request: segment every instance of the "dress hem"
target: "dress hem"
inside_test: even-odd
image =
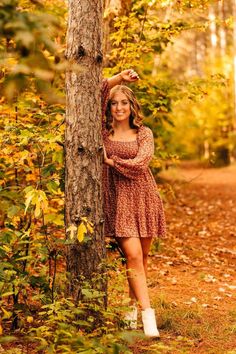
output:
[[[139,239],[144,238],[152,238],[154,239],[163,238],[165,237],[161,235],[153,236],[140,236],[142,237],[138,236],[122,236],[116,235],[112,234],[114,235],[105,235],[105,237],[112,238],[135,238]]]

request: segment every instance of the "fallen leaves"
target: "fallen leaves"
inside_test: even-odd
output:
[[[208,283],[215,283],[217,280],[215,277],[209,274],[208,274],[204,276],[203,280]]]
[[[166,303],[171,304],[172,308],[168,307],[168,314],[171,322],[177,312],[195,313],[199,315],[198,319],[193,316],[191,324],[196,326],[198,333],[204,333],[205,329],[210,328],[211,333],[202,338],[201,347],[201,352],[207,352],[207,344],[214,333],[213,349],[215,341],[220,341],[219,326],[222,335],[223,324],[231,323],[229,313],[235,311],[236,289],[236,269],[235,265],[236,245],[235,241],[236,231],[235,227],[236,213],[236,188],[229,187],[224,184],[224,178],[221,185],[215,185],[209,176],[210,185],[207,181],[203,184],[196,181],[175,186],[175,199],[167,201],[165,207],[167,216],[168,236],[161,246],[161,251],[151,257],[150,262],[150,277],[155,285],[150,290],[154,299],[161,293],[164,297]],[[183,333],[186,328],[184,322],[177,322],[177,330]],[[232,182],[236,186],[235,172],[232,176]],[[208,174],[214,174],[216,170],[210,170]],[[227,335],[227,343],[231,339]],[[216,172],[221,174],[221,169]],[[154,283],[155,278],[159,281]]]

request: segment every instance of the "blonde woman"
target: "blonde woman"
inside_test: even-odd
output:
[[[152,131],[148,127],[144,126],[140,106],[132,90],[121,83],[135,82],[139,78],[134,70],[124,70],[119,74],[103,82],[102,94],[103,102],[102,106],[104,118],[103,123],[104,161],[103,178],[105,225],[105,235],[114,238],[125,255],[131,302],[131,308],[125,319],[129,323],[131,328],[137,328],[137,302],[141,308],[144,333],[150,337],[159,337],[154,311],[151,307],[147,284],[147,263],[148,255],[153,238],[165,235],[165,218],[162,204],[154,178],[148,166],[154,152],[154,143]]]

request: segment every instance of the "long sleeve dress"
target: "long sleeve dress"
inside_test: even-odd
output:
[[[109,94],[108,82],[104,79],[102,89],[102,105],[103,119],[102,132],[104,145],[107,153],[108,158],[114,159],[114,167],[104,164],[103,169],[103,182],[104,202],[105,224],[105,236],[112,237],[134,237],[138,238],[147,237],[163,237],[165,233],[165,219],[162,202],[158,192],[155,180],[148,165],[154,153],[154,141],[152,132],[148,127],[142,126],[138,129],[136,141],[126,141],[128,142],[110,140],[108,131],[106,128],[104,120],[104,114]]]

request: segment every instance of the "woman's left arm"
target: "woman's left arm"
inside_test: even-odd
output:
[[[152,130],[147,127],[141,127],[142,131],[139,132],[138,142],[139,146],[138,152],[134,159],[123,159],[114,155],[113,154],[110,158],[114,163],[113,167],[121,174],[129,178],[133,179],[138,178],[141,173],[148,169],[149,164],[153,156],[154,152],[154,142]]]

